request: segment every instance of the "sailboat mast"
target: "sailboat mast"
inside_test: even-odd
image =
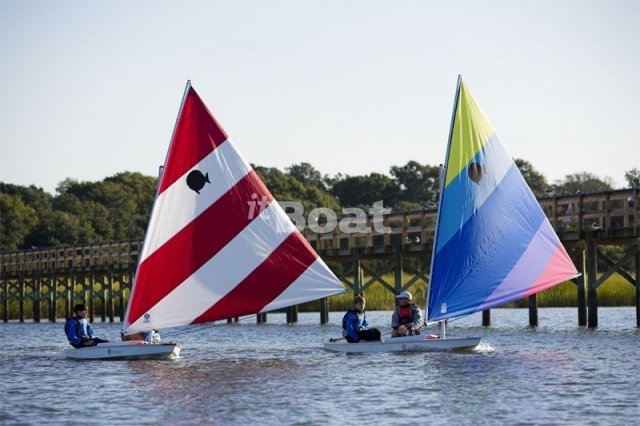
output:
[[[174,139],[175,134],[180,117],[182,113],[189,90],[191,87],[191,80],[187,80],[187,81],[180,106],[168,148],[163,165],[159,167],[158,180],[154,200],[151,211],[153,215],[156,200],[160,189],[162,178],[164,172]],[[141,261],[141,257],[140,255],[136,267],[136,272],[131,286],[128,303],[125,312],[125,321],[123,325],[123,332],[129,325],[128,319],[135,286],[135,277],[137,277]],[[140,253],[144,253],[144,248],[147,238],[147,234],[149,227],[147,226]],[[153,220],[150,216],[149,224]]]
[[[162,173],[163,173],[166,166],[169,154],[171,151],[175,136],[179,120],[182,114],[189,90],[191,87],[191,80],[187,80],[187,81],[178,113],[174,126],[169,145],[161,171],[159,178],[158,186],[157,191],[160,187],[160,181],[162,177]]]
[[[438,211],[436,219],[435,229],[429,275],[429,283],[425,311],[425,323],[428,323],[429,301],[431,290],[433,268],[437,245],[440,216],[444,186],[445,186],[446,172],[449,160],[450,148],[452,141],[457,108],[458,107],[459,97],[462,80],[462,76],[458,75],[457,85],[455,95],[449,134],[445,157],[445,164],[440,166],[439,175],[439,188]]]

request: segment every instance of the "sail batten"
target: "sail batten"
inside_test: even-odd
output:
[[[428,321],[435,321],[467,315],[485,309],[502,305],[551,287],[575,276],[577,271],[513,160],[501,143],[492,127],[464,84],[460,82],[451,139],[447,152],[446,177],[440,201],[428,300]]]
[[[180,113],[157,194],[125,319],[127,333],[199,323],[258,313],[267,306],[287,306],[342,292],[344,288],[296,228],[257,175],[241,155],[192,87],[188,86],[183,108]],[[287,291],[292,285],[296,290]]]

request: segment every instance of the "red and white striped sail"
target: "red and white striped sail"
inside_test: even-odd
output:
[[[273,310],[343,292],[344,287],[296,228],[251,167],[240,154],[192,87],[188,84],[159,185],[125,319],[125,333],[207,322]]]

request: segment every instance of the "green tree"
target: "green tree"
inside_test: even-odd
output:
[[[566,194],[572,194],[580,192],[584,193],[609,191],[613,189],[612,180],[608,176],[602,179],[589,172],[580,172],[577,173],[566,175],[564,179],[556,181],[553,186],[554,192],[559,195]]]
[[[409,161],[405,166],[392,166],[390,171],[400,189],[398,197],[400,203],[394,207],[405,210],[408,206],[412,209],[417,208],[432,208],[436,207],[438,199],[439,166],[423,165],[415,161]]]
[[[38,220],[35,210],[31,207],[25,204],[19,196],[5,193],[0,193],[0,250],[8,250],[24,248],[24,241],[26,236],[31,233]]]
[[[106,240],[112,240],[114,234],[112,225],[110,221],[108,209],[102,204],[91,201],[83,201],[71,193],[65,192],[54,198],[54,207],[57,212],[63,212],[76,220],[79,227],[77,237],[79,243],[100,242]],[[61,218],[58,223],[62,223]]]
[[[347,176],[339,180],[334,181],[332,185],[331,192],[337,198],[343,207],[359,207],[366,210],[370,208],[374,202],[383,201],[384,205],[394,207],[399,200],[400,187],[396,181],[390,177],[379,173],[370,173],[372,174],[361,176]]]
[[[549,188],[549,185],[544,175],[536,170],[528,161],[522,159],[516,158],[514,161],[519,170],[523,177],[535,196],[540,197],[545,196],[546,194],[545,190]]]
[[[326,191],[315,182],[309,181],[305,184],[292,175],[284,173],[276,168],[269,168],[258,166],[253,166],[254,170],[258,174],[274,197],[279,201],[293,201],[300,202],[303,206],[307,214],[313,209],[319,207],[326,207],[337,211],[340,207],[335,197]]]
[[[325,190],[327,189],[327,184],[325,179],[320,172],[311,165],[312,164],[302,162],[304,163],[296,164],[286,168],[285,169],[288,175],[294,178],[304,185],[314,185],[319,188]]]
[[[625,172],[625,178],[627,181],[628,188],[640,188],[640,171],[637,167]]]
[[[53,226],[52,218],[53,206],[52,204],[53,196],[42,189],[33,185],[26,187],[12,184],[0,183],[0,193],[19,197],[23,204],[34,210],[37,216],[37,220],[29,233],[25,235],[22,242],[18,244],[18,248],[43,247],[51,246],[50,233]]]
[[[78,236],[82,242],[94,242],[98,241],[142,238],[146,228],[154,198],[157,179],[137,173],[125,172],[106,178],[100,182],[80,182],[70,179],[65,180],[58,185],[57,189],[58,195],[56,205],[57,209],[75,216],[78,220],[81,228]]]
[[[122,188],[128,195],[131,200],[134,217],[132,222],[130,231],[131,235],[129,238],[142,238],[146,229],[149,220],[158,182],[157,178],[143,175],[139,173],[124,172],[105,179],[105,182],[111,182]]]

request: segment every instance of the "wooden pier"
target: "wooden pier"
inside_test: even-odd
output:
[[[50,321],[70,315],[74,303],[83,302],[89,306],[92,317],[97,314],[103,321],[122,319],[142,244],[141,240],[122,241],[41,249],[0,252],[0,314],[3,321],[32,319],[39,323],[44,316]],[[640,193],[637,188],[597,193],[568,195],[540,198],[539,202],[582,275],[575,279],[579,326],[598,327],[597,288],[615,272],[636,288],[636,325],[640,327]],[[421,279],[427,283],[436,217],[436,209],[385,214],[383,224],[387,232],[380,231],[379,217],[369,215],[364,223],[366,231],[350,233],[330,221],[324,221],[304,230],[303,234],[326,262],[343,265],[337,276],[356,294],[363,293],[376,282],[395,294],[405,290]],[[624,254],[618,260],[610,258],[597,248],[604,245],[622,246]],[[537,326],[537,297],[529,296],[530,326]],[[321,322],[327,322],[329,308],[326,300],[321,303]],[[297,322],[297,308],[287,309],[287,322]],[[483,325],[490,325],[490,314],[487,310],[483,315]],[[10,315],[10,306],[17,304],[17,315]],[[266,322],[266,314],[257,315],[257,322]],[[392,283],[385,280],[386,274],[394,277]]]

